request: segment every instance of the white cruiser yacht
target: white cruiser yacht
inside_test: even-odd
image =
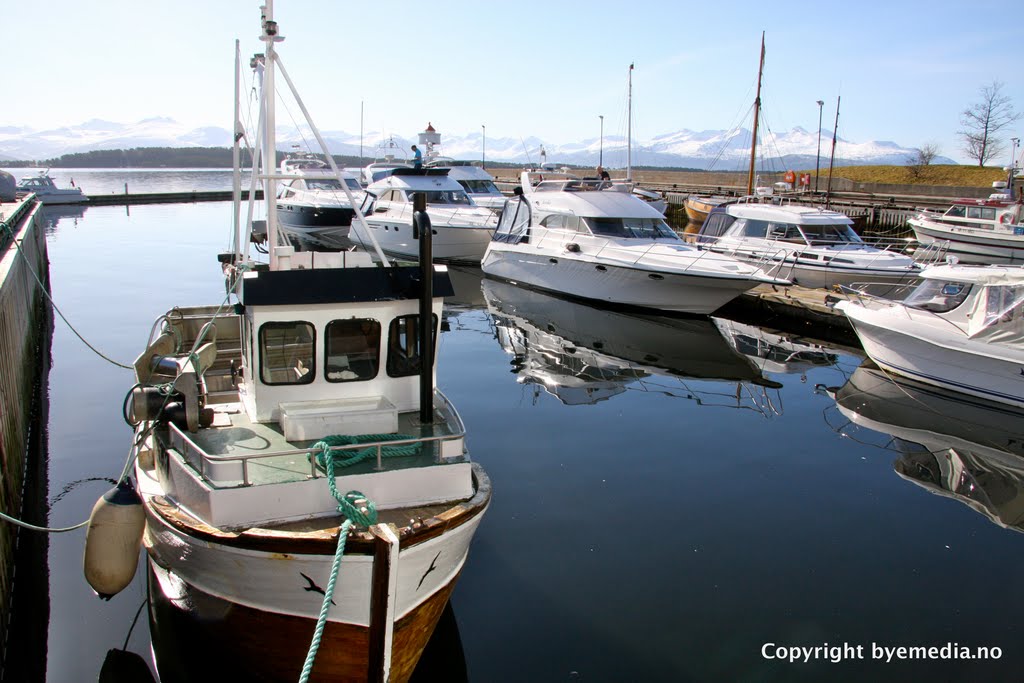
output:
[[[18,192],[34,193],[41,204],[71,204],[88,202],[88,198],[80,187],[59,188],[47,171],[41,171],[36,175],[24,176],[17,185]]]
[[[281,174],[284,178],[277,197],[277,216],[281,230],[291,236],[298,237],[300,241],[317,243],[328,248],[343,248],[350,245],[346,242],[355,211],[349,200],[350,195],[358,202],[362,202],[365,194],[357,179],[344,171],[334,172],[325,161],[312,155],[303,154],[288,157],[281,162]],[[348,187],[348,194],[342,187],[342,182]]]
[[[902,301],[896,302],[874,297],[856,296],[835,306],[848,317],[868,356],[883,369],[923,382],[990,400],[1024,407],[1024,266],[986,266],[944,265],[930,267],[922,273],[922,282]]]
[[[478,264],[483,256],[497,221],[495,214],[490,210],[476,205],[459,183],[450,177],[447,168],[396,168],[391,173],[367,188],[367,199],[363,207],[370,236],[359,225],[350,235],[350,240],[369,249],[375,240],[386,254],[403,259],[418,259],[419,249],[418,240],[413,228],[413,194],[420,193],[426,196],[427,210],[433,233],[433,256],[436,261],[472,264]]]
[[[447,168],[449,176],[461,185],[476,205],[490,209],[496,213],[500,213],[506,198],[495,184],[494,179],[487,171],[472,162],[456,160],[444,157],[437,157],[424,165],[431,168]]]
[[[297,252],[276,240],[274,110],[280,34],[271,0],[263,0],[261,37],[265,52],[254,59],[266,122],[254,175],[263,187],[267,208],[265,225],[239,221],[239,174],[236,165],[235,248],[220,258],[229,289],[206,306],[179,306],[159,318],[135,365],[137,384],[129,391],[127,420],[135,425],[130,459],[143,506],[153,648],[160,680],[186,665],[192,672],[173,680],[408,681],[465,565],[470,543],[491,498],[485,471],[469,459],[464,427],[453,405],[435,386],[436,349],[443,298],[452,291],[444,266],[397,267],[362,252]],[[90,574],[90,541],[104,529],[89,527],[86,573],[97,592],[109,595],[129,584],[134,571],[114,583],[112,563]],[[265,230],[267,261],[248,250],[251,234]],[[116,547],[132,548],[129,538],[118,538]],[[187,630],[189,639],[174,638],[174,629]],[[126,472],[118,488],[132,488]]]
[[[957,198],[951,207],[941,214],[926,210],[908,221],[918,240],[924,244],[947,243],[949,253],[954,254],[961,262],[982,264],[1024,262],[1024,203],[1013,195],[1015,169],[1008,168],[1008,181],[997,181],[994,185],[995,192],[986,199]]]
[[[852,229],[852,220],[842,213],[814,207],[750,198],[715,207],[704,221],[696,239],[704,248],[762,266],[771,275],[792,280],[794,284],[808,288],[827,288],[858,283],[907,283],[916,281],[923,267],[922,263],[901,252],[903,245],[866,243]]]
[[[899,476],[937,495],[958,500],[999,526],[1024,532],[1024,418],[1024,411],[894,376],[867,362],[856,369],[843,386],[827,390],[835,398],[837,408],[850,422],[837,430],[841,435],[861,441],[867,440],[860,430],[867,429],[889,436],[886,446],[900,455],[892,465]]]
[[[785,279],[768,276],[754,266],[687,244],[669,227],[659,212],[631,194],[607,189],[608,181],[578,179],[567,174],[531,171],[522,174],[522,194],[509,198],[481,266],[486,275],[566,295],[616,304],[674,312],[708,314],[760,283],[789,284]]]

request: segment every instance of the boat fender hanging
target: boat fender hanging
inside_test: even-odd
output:
[[[91,513],[87,527],[83,563],[84,574],[87,581],[102,599],[108,600],[129,585],[135,576],[145,523],[145,514],[141,499],[130,479],[126,478],[98,499]]]

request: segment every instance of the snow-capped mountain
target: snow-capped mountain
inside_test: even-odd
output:
[[[171,119],[158,117],[127,124],[93,119],[79,125],[46,130],[12,126],[0,127],[0,159],[48,159],[75,152],[146,147],[230,147],[231,131],[218,127],[188,128]],[[679,131],[658,135],[648,140],[633,140],[632,164],[636,166],[660,166],[739,171],[749,160],[751,131],[739,129],[730,131]],[[626,166],[626,141],[619,135],[561,143],[537,138],[486,138],[486,160],[514,163],[540,163],[542,148],[551,162],[595,167],[602,156],[606,167]],[[818,134],[798,127],[780,134],[761,135],[758,156],[760,163],[782,167],[808,167],[818,163],[825,165],[831,153],[832,131],[821,131],[821,156],[817,156]],[[386,135],[378,131],[365,134],[361,143],[358,135],[340,131],[322,131],[331,153],[372,158],[390,153],[399,158],[406,157],[417,138],[415,133],[406,138]],[[838,138],[835,161],[839,164],[905,164],[916,150],[887,141],[853,142]],[[443,134],[439,154],[461,159],[480,159],[482,142],[479,132],[463,136]],[[278,149],[288,150],[313,138],[308,131],[280,129]],[[952,164],[954,160],[939,156],[933,163]]]

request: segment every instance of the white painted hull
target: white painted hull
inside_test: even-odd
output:
[[[991,348],[988,344],[964,338],[950,342],[948,332],[941,338],[920,324],[910,326],[908,317],[892,315],[889,308],[869,309],[843,301],[839,306],[848,316],[868,356],[878,365],[887,370],[928,384],[998,402],[1024,407],[1024,351],[1005,347]]]
[[[434,224],[432,228],[432,252],[434,260],[473,264],[479,264],[485,252],[493,231],[493,227],[447,226]],[[372,234],[383,251],[388,255],[418,260],[420,244],[418,239],[413,239],[411,224],[372,221],[368,218],[367,223]],[[348,238],[368,250],[373,250],[372,242],[363,235],[363,228],[354,222]]]
[[[56,193],[52,194],[48,193],[39,193],[36,196],[42,204],[51,205],[79,204],[88,202],[88,197],[81,193],[70,192],[66,193]]]
[[[179,580],[226,601],[264,611],[313,619],[318,618],[324,595],[310,587],[327,588],[334,555],[303,555],[256,551],[194,538],[168,525],[159,514],[147,508],[146,548],[152,560],[175,580]],[[399,554],[395,617],[401,618],[457,577],[465,561],[471,539],[483,516],[483,512],[463,524],[435,538],[401,550]],[[328,617],[329,621],[369,627],[373,557],[368,555],[346,555],[342,560]]]
[[[886,283],[899,284],[916,283],[919,279],[920,267],[888,266],[883,262],[891,260],[892,253],[878,251],[873,259],[858,259],[865,262],[873,260],[875,264],[853,263],[849,264],[837,263],[833,260],[824,265],[820,260],[816,263],[806,257],[774,247],[761,250],[735,246],[726,246],[727,240],[722,240],[719,244],[711,247],[713,251],[723,253],[761,268],[769,275],[790,280],[801,287],[830,289],[837,286],[850,286],[860,283]],[[845,255],[842,250],[836,250],[835,255],[841,258]]]
[[[492,247],[487,253],[481,269],[488,275],[566,295],[603,302],[675,312],[709,314],[760,282],[748,278],[731,278],[667,272],[600,264],[563,255],[555,258],[546,253],[529,253],[519,250]]]
[[[948,252],[957,256],[959,260],[965,263],[978,263],[982,264],[1014,262],[1024,260],[1024,233],[1017,235],[1005,232],[1001,234],[985,232],[974,229],[958,227],[921,219],[911,219],[909,223],[913,229],[918,240],[926,245],[941,242],[948,242]]]

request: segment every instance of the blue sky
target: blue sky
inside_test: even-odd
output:
[[[534,136],[554,144],[598,137],[603,114],[605,135],[625,134],[627,66],[633,61],[634,136],[643,139],[678,130],[729,129],[742,122],[753,100],[761,31],[766,33],[766,62],[762,97],[767,125],[779,132],[798,126],[816,132],[821,99],[824,129],[831,129],[838,95],[842,95],[839,136],[852,141],[891,140],[907,147],[935,143],[943,155],[965,162],[957,133],[961,110],[978,100],[978,89],[998,79],[1017,110],[1024,110],[1024,87],[1019,60],[1019,14],[1004,3],[986,2],[718,2],[577,1],[459,2],[448,0],[355,3],[323,0],[276,0],[275,14],[286,40],[279,46],[285,64],[319,127],[359,133],[361,104],[365,127],[411,138],[430,121],[441,131],[461,135],[486,129],[487,138]],[[165,115],[187,125],[231,127],[233,39],[240,38],[244,57],[260,50],[257,0],[95,1],[51,0],[43,5],[8,3],[0,57],[9,70],[0,125],[26,125],[37,129],[77,124],[94,117],[124,123]],[[1004,136],[1024,137],[1024,120]]]

